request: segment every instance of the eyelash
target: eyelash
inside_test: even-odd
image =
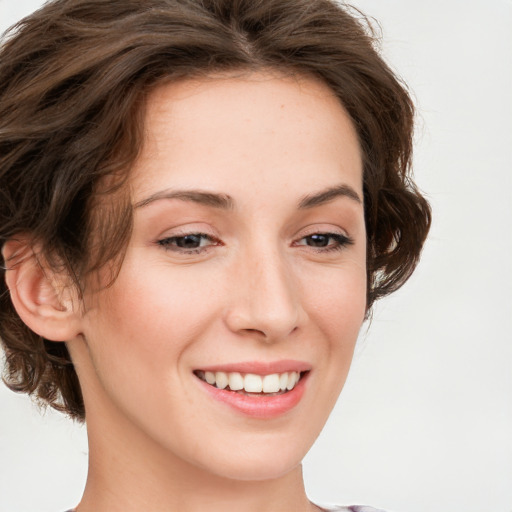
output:
[[[303,244],[298,245],[306,247],[311,247],[317,251],[317,252],[324,253],[335,251],[340,251],[350,245],[354,243],[353,239],[345,235],[339,233],[325,232],[317,232],[305,236],[300,239],[300,241],[308,239],[312,239],[314,237],[324,237],[328,239],[333,239],[336,243],[332,245],[322,246],[307,246]]]
[[[190,233],[168,237],[157,241],[157,244],[167,250],[187,255],[196,254],[200,254],[208,250],[212,247],[222,245],[221,241],[212,236],[204,233]],[[324,246],[311,246],[304,244],[295,243],[294,245],[302,247],[309,247],[320,253],[325,253],[342,250],[355,242],[349,237],[338,233],[324,232],[317,232],[302,237],[299,241],[310,239],[314,237],[326,237],[328,242],[329,238],[335,241],[335,244],[331,244]],[[199,238],[199,243],[204,240],[211,242],[208,245],[191,248],[179,247],[178,243],[187,238]]]
[[[158,245],[162,246],[166,250],[186,254],[199,254],[213,246],[222,245],[220,241],[211,235],[197,232],[198,233],[188,233],[165,238],[157,241]],[[200,239],[199,244],[203,240],[207,240],[212,243],[206,246],[194,248],[184,248],[177,245],[178,241],[191,237],[189,238],[196,237]]]

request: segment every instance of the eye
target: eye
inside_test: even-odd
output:
[[[168,250],[186,253],[198,253],[208,248],[209,246],[218,245],[219,241],[215,239],[211,236],[203,233],[191,233],[182,235],[169,237],[160,240],[156,243]]]
[[[346,236],[338,233],[315,233],[304,237],[297,242],[295,245],[311,247],[323,252],[335,250],[340,250],[348,245],[353,244],[353,240]]]

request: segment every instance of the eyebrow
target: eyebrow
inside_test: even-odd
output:
[[[329,202],[339,197],[346,197],[360,204],[364,203],[358,194],[351,186],[344,184],[331,187],[317,193],[305,196],[299,203],[299,209],[309,209]]]
[[[230,210],[234,208],[234,201],[232,197],[226,194],[216,193],[197,190],[165,190],[154,193],[147,198],[135,203],[134,208],[142,208],[156,201],[167,199],[177,199],[196,203],[224,210]],[[344,184],[331,187],[314,194],[304,196],[299,202],[298,209],[309,209],[329,202],[339,197],[346,197],[353,200],[359,204],[362,204],[362,200],[354,189],[348,185]]]
[[[164,199],[176,199],[193,202],[207,206],[226,210],[233,209],[234,203],[232,197],[226,194],[215,193],[198,190],[164,190],[155,193],[145,199],[138,202],[134,205],[134,208],[139,208],[144,207],[156,201]]]

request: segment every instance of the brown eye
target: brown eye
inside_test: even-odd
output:
[[[186,235],[178,236],[168,237],[158,241],[158,244],[166,248],[164,249],[185,252],[197,252],[216,244],[216,242],[210,235],[199,233],[191,233]]]
[[[189,249],[193,249],[201,247],[201,242],[203,238],[203,235],[196,234],[192,234],[181,237],[176,237],[174,238],[176,246],[182,248]]]
[[[302,238],[298,241],[297,245],[302,246],[310,247],[321,251],[340,250],[346,246],[353,243],[352,239],[344,235],[337,233],[315,233]]]
[[[326,234],[315,234],[304,238],[306,239],[307,245],[314,247],[325,247],[329,245],[329,242],[331,238],[330,235]]]

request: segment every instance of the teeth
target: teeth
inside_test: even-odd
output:
[[[263,392],[268,393],[277,393],[280,389],[280,378],[278,374],[265,375],[263,379],[262,388]]]
[[[290,372],[288,375],[287,390],[291,390],[295,386],[296,382],[295,372]]]
[[[253,374],[247,374],[244,379],[244,390],[247,392],[257,393],[261,393],[263,385],[261,376]]]
[[[228,382],[228,377],[226,373],[224,372],[216,372],[215,375],[215,380],[216,380],[215,384],[219,389],[223,389],[227,387],[229,380]]]
[[[248,393],[278,393],[292,390],[300,379],[300,372],[286,372],[279,374],[278,373],[262,376],[254,374],[247,374],[243,375],[238,372],[204,372],[198,371],[196,374],[203,380],[209,384],[215,386],[220,389],[228,388],[233,391],[244,391]]]
[[[240,373],[234,372],[236,373],[229,373],[228,376],[229,382],[229,386],[232,391],[240,390],[244,388],[244,379]]]

